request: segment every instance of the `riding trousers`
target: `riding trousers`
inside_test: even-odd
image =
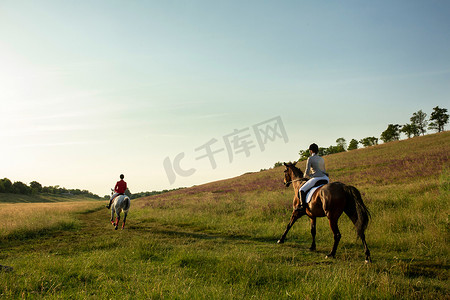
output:
[[[316,183],[320,180],[325,180],[328,182],[329,182],[329,178],[326,176],[322,176],[320,177],[314,177],[308,180],[300,189],[300,191],[307,192],[312,188],[314,187]]]
[[[111,196],[110,200],[112,200],[116,197],[120,195],[125,195],[122,193],[115,193]]]

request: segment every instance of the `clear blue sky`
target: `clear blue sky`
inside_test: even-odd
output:
[[[28,183],[34,179],[42,184],[85,189],[104,196],[123,172],[132,192],[195,185],[273,166],[274,162],[298,159],[298,151],[315,142],[324,147],[334,145],[337,138],[343,137],[348,141],[369,136],[379,137],[389,123],[406,124],[413,113],[421,109],[429,116],[434,106],[450,109],[450,1],[135,1],[0,1],[0,177]],[[279,133],[265,140],[264,150],[258,142],[254,126],[275,119],[265,133]],[[173,165],[177,156],[179,169],[172,169],[176,181],[171,182],[164,161]],[[209,145],[215,165],[208,159],[205,145]]]

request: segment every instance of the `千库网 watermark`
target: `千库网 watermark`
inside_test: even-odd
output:
[[[235,156],[244,153],[246,157],[249,157],[252,149],[259,149],[262,153],[266,148],[266,144],[273,142],[278,139],[282,139],[286,144],[289,140],[284,126],[280,116],[278,116],[242,129],[236,129],[232,132],[223,136],[221,144],[217,138],[212,138],[204,144],[194,149],[195,152],[199,152],[199,156],[195,157],[195,160],[208,159],[213,170],[217,167],[215,155],[222,152],[226,152],[230,163],[232,163]],[[185,152],[181,152],[172,159],[168,156],[162,161],[170,184],[174,183],[177,176],[186,177],[193,175],[197,171],[195,168],[183,169],[181,166],[181,161],[185,156]]]

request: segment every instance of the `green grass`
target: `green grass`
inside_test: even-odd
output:
[[[92,299],[118,298],[133,299],[334,299],[449,299],[449,205],[450,167],[448,154],[450,150],[450,133],[446,132],[326,157],[327,166],[332,178],[355,186],[363,192],[363,197],[373,216],[366,233],[367,240],[374,263],[365,264],[361,242],[357,240],[353,226],[346,216],[342,216],[339,223],[342,235],[336,259],[324,259],[332,246],[333,238],[326,219],[319,219],[317,226],[317,252],[308,251],[311,241],[308,219],[302,218],[295,224],[283,245],[276,244],[289,219],[292,208],[293,189],[282,186],[283,167],[132,201],[126,230],[114,231],[109,222],[109,210],[94,208],[71,214],[78,225],[72,228],[61,228],[45,235],[28,237],[24,239],[0,239],[0,264],[14,267],[13,272],[0,272],[0,298]]]

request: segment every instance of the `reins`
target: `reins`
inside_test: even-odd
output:
[[[301,179],[290,180],[292,181],[286,182],[286,184],[289,184],[293,182],[300,181],[308,181],[303,178],[299,178]]]

